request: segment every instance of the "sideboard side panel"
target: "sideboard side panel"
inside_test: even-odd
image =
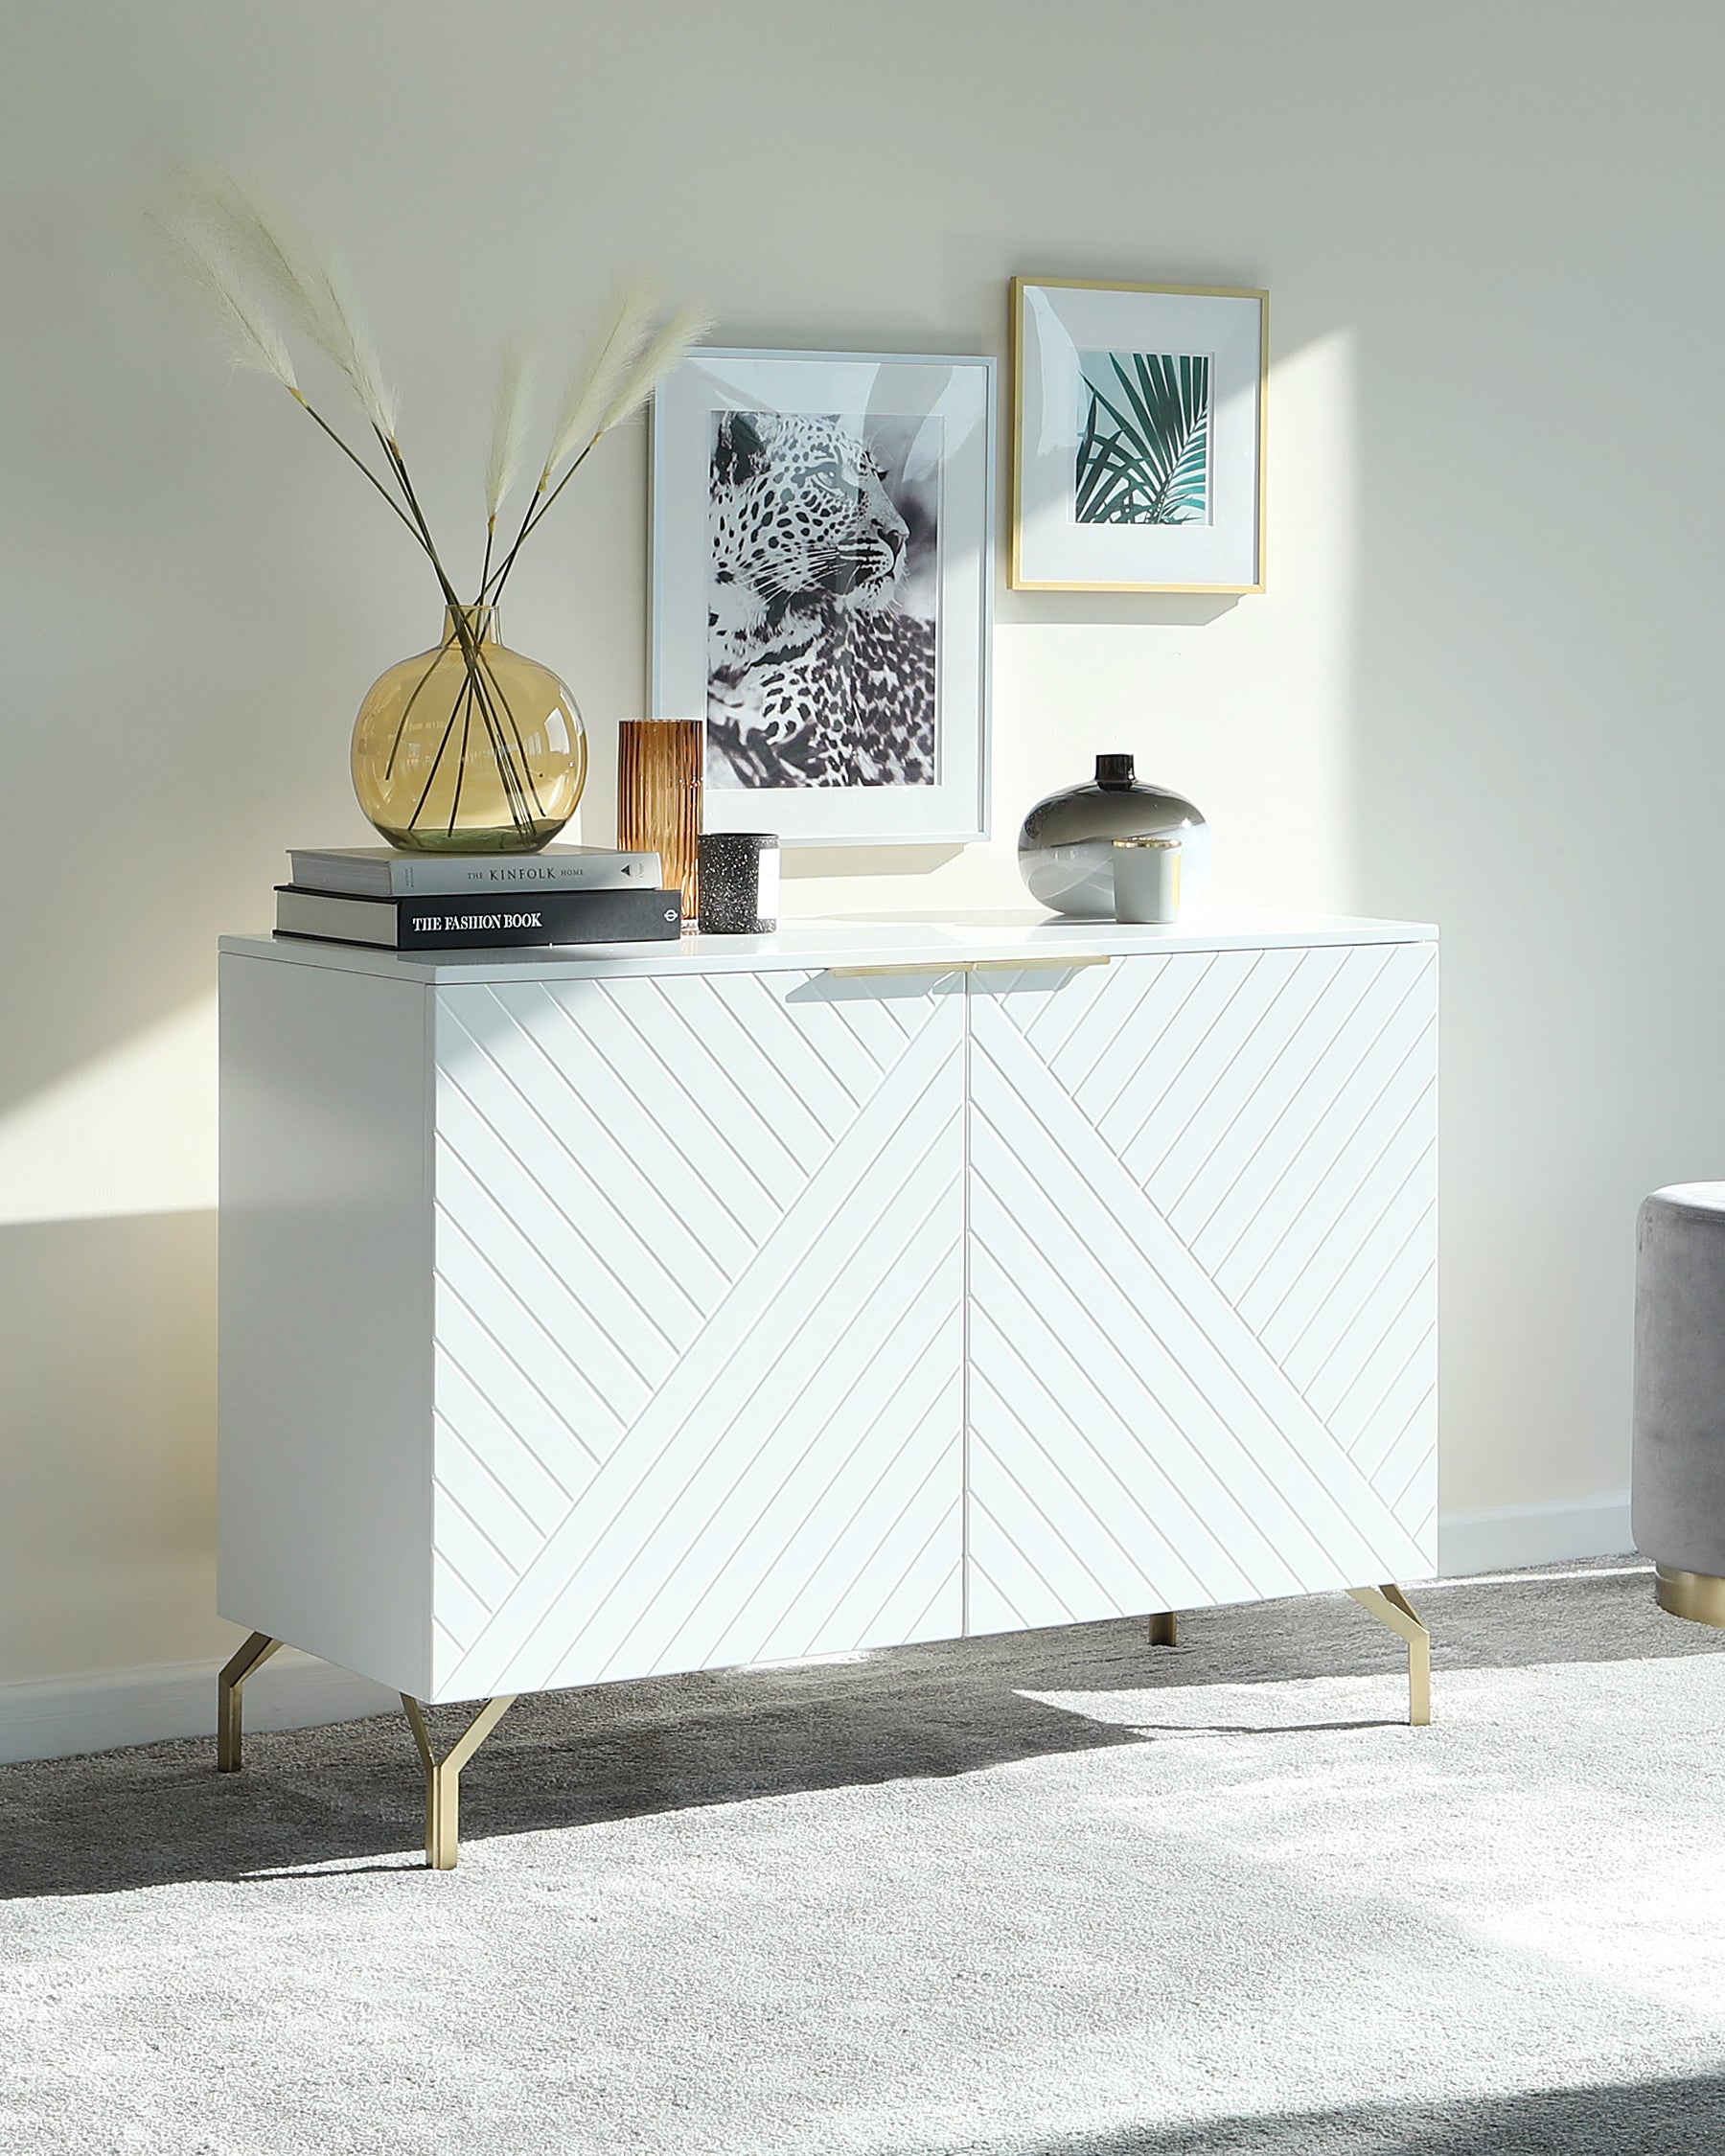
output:
[[[225,954],[221,962],[219,1611],[224,1617],[399,1689],[423,1694],[429,1679],[430,1260],[427,1095],[428,990],[362,975]]]

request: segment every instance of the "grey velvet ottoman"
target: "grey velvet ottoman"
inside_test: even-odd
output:
[[[1725,1626],[1725,1181],[1668,1185],[1645,1199],[1638,1215],[1633,1410],[1632,1526],[1636,1547],[1656,1565],[1656,1600],[1673,1615]]]

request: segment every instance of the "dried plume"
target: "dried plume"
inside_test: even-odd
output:
[[[234,181],[224,175],[196,174],[181,182],[180,197],[193,217],[217,239],[225,253],[255,282],[273,293],[299,330],[335,364],[377,432],[393,443],[397,428],[396,405],[374,343],[348,288],[344,273],[334,259],[315,257]]]
[[[703,302],[685,304],[671,314],[639,354],[602,415],[596,431],[601,435],[623,422],[644,403],[659,380],[678,364],[693,344],[705,336],[713,327],[714,317]]]
[[[224,261],[211,239],[184,218],[160,227],[172,252],[191,283],[205,296],[234,363],[266,373],[297,398],[300,393],[289,352],[278,325]]]
[[[506,352],[500,369],[486,471],[486,504],[488,524],[494,524],[502,505],[518,475],[523,453],[532,391],[537,373],[536,357],[529,348],[518,345]]]
[[[656,302],[656,290],[644,280],[632,280],[617,287],[606,326],[588,346],[586,362],[570,383],[558,417],[550,447],[538,483],[542,493],[571,458],[586,449],[602,430],[605,416],[648,342]]]

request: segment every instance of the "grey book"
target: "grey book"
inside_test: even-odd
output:
[[[411,854],[380,846],[322,850],[288,850],[292,884],[296,889],[380,899],[414,896],[479,895],[493,892],[658,888],[662,879],[658,853],[565,845],[550,846],[533,854]]]

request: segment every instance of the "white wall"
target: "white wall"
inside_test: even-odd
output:
[[[211,1609],[212,1187],[208,998],[217,933],[263,925],[285,844],[363,838],[344,773],[347,726],[371,677],[430,635],[437,610],[408,546],[277,391],[223,373],[143,222],[176,163],[225,163],[343,241],[404,391],[407,434],[443,518],[472,516],[492,354],[518,322],[567,333],[624,264],[712,295],[725,342],[1001,351],[1011,271],[1268,285],[1275,292],[1269,595],[1241,602],[1001,595],[997,661],[997,843],[982,849],[805,860],[793,893],[800,907],[1012,902],[1011,833],[1027,801],[1114,746],[1197,796],[1220,835],[1219,899],[1435,917],[1447,937],[1445,1491],[1452,1511],[1586,1503],[1623,1485],[1632,1208],[1646,1186],[1723,1171],[1718,807],[1725,779],[1716,576],[1722,486],[1719,13],[1710,3],[1382,6],[1381,1],[942,0],[732,0],[729,6],[443,0],[90,0],[8,10],[0,106],[7,320],[0,337],[0,538],[5,559],[6,1030],[0,1066],[0,1680],[198,1660],[226,1644]],[[521,579],[507,632],[574,683],[597,737],[586,836],[609,835],[610,722],[642,705],[642,444],[613,440]]]

